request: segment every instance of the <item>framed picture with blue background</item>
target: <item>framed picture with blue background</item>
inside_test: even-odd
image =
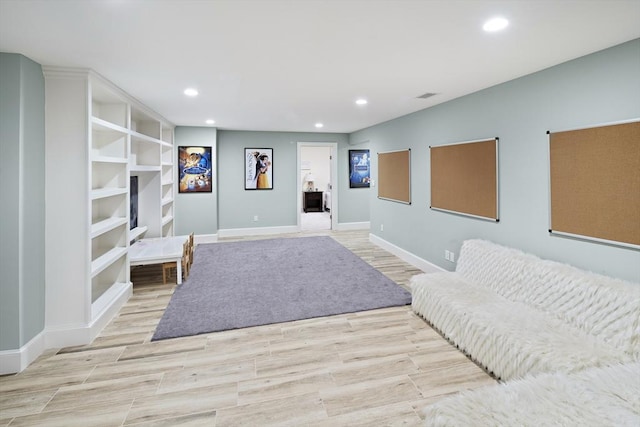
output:
[[[184,147],[180,146],[178,150],[179,191],[179,193],[189,193],[212,192],[212,152],[211,147],[193,146]]]
[[[368,149],[363,149],[361,150],[349,150],[349,180],[350,188],[370,188],[370,155]]]

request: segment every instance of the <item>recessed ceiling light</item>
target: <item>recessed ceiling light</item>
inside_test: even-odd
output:
[[[356,102],[357,105],[365,105],[369,102],[365,99],[361,98],[359,99],[357,99]]]
[[[206,122],[206,124],[212,125],[216,123],[215,122],[213,119],[207,119]]]
[[[483,30],[490,32],[494,32],[502,30],[508,26],[509,22],[508,20],[502,17],[495,17],[485,22],[483,26]]]
[[[322,128],[324,126],[323,123],[319,123],[319,122],[315,124],[315,127],[318,128]]]
[[[192,88],[188,88],[184,90],[184,94],[187,96],[192,97],[194,97],[198,95],[198,91],[196,89]]]

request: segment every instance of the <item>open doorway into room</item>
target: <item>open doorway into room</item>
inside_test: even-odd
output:
[[[335,175],[336,168],[335,164],[337,147],[337,143],[310,143],[298,142],[298,170],[299,174],[298,187],[298,226],[301,231],[334,229],[337,216],[337,200],[333,187],[337,179]]]

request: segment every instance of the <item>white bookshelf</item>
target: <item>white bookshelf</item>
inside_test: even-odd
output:
[[[47,258],[46,329],[55,330],[58,341],[48,346],[86,344],[94,338],[131,294],[128,252],[130,242],[141,236],[156,237],[173,234],[172,220],[167,222],[167,205],[173,204],[173,179],[165,175],[173,166],[173,126],[105,79],[90,70],[44,67],[46,99],[47,222],[46,231]],[[130,231],[130,178],[138,175],[138,227]]]
[[[175,190],[174,181],[177,171],[174,165],[176,154],[174,147],[174,133],[172,127],[163,126],[161,129],[161,198],[162,224],[162,237],[174,236],[174,221],[173,217],[174,207],[174,192]]]

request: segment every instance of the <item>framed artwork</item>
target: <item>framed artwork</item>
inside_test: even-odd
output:
[[[350,188],[370,188],[370,154],[368,149],[364,149],[362,150],[349,150],[349,182]]]
[[[267,148],[245,148],[244,152],[245,166],[245,190],[269,190],[273,189],[273,149]]]
[[[178,153],[179,193],[185,193],[212,192],[212,154],[211,147],[195,146],[179,146]]]

